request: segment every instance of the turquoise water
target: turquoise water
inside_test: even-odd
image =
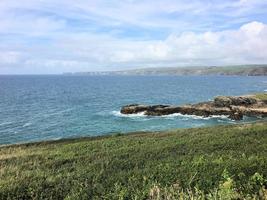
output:
[[[256,92],[262,92],[267,89],[267,77],[261,77],[217,76],[62,76],[58,75],[50,76],[0,76],[0,144],[6,144],[74,137],[85,136],[90,136],[110,134],[116,132],[124,132],[154,130],[162,130],[175,128],[196,127],[219,124],[236,123],[224,117],[218,117],[204,118],[193,116],[174,115],[162,117],[147,117],[140,115],[129,116],[121,115],[119,112],[121,106],[133,103],[156,104],[178,104],[193,103],[210,100],[217,95],[238,95]],[[246,118],[244,121],[255,120]]]

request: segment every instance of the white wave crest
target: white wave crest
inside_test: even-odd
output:
[[[2,122],[4,123],[0,123],[0,126],[3,126],[12,124],[12,122]]]
[[[160,117],[170,118],[179,117],[187,118],[196,119],[202,119],[206,120],[214,118],[215,119],[226,119],[229,117],[226,115],[212,115],[207,117],[203,116],[191,115],[187,114],[176,113],[172,114],[163,116]]]
[[[228,116],[226,115],[212,115],[208,117],[194,115],[190,115],[178,113],[171,114],[167,115],[157,116],[148,116],[143,113],[145,112],[141,112],[136,114],[123,114],[119,111],[112,111],[111,114],[117,117],[127,117],[134,118],[141,117],[158,118],[181,118],[179,117],[194,119],[201,119],[205,120],[214,119],[228,119]]]
[[[21,127],[27,127],[33,124],[29,122],[27,123],[26,123]]]
[[[136,114],[123,114],[119,111],[112,111],[111,114],[117,117],[128,117],[132,118],[141,117],[148,117],[143,113],[145,112],[141,112]]]

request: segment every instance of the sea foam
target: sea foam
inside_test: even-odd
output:
[[[143,113],[145,112],[141,112],[136,114],[123,114],[119,111],[112,111],[111,114],[117,117],[128,117],[132,118],[141,117],[148,117]]]
[[[119,111],[113,111],[110,113],[114,116],[119,117],[139,118],[143,117],[150,118],[182,118],[199,119],[207,120],[212,119],[228,119],[228,116],[226,115],[212,115],[208,117],[193,115],[189,115],[178,113],[171,114],[167,115],[155,116],[148,116],[143,113],[145,112],[142,112],[134,114],[123,114]]]

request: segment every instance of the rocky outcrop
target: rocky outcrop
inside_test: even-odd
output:
[[[213,115],[226,115],[230,118],[234,120],[242,120],[244,115],[248,116],[261,117],[267,117],[267,105],[262,101],[258,99],[253,96],[240,96],[236,97],[226,96],[219,96],[214,98],[214,101],[198,103],[199,104],[190,104],[181,106],[163,105],[147,105],[133,104],[124,106],[120,109],[122,114],[135,114],[143,112],[145,115],[152,116],[170,115],[171,114],[178,113],[186,115],[194,115],[206,117]]]
[[[217,96],[219,97],[215,97],[214,102],[215,106],[220,107],[238,106],[249,106],[257,104],[257,102],[258,102],[256,98],[248,96],[240,96],[236,97],[228,96]]]
[[[134,114],[146,111],[148,108],[148,106],[144,105],[134,104],[130,104],[132,105],[127,105],[122,107],[121,112],[121,113],[126,114]]]
[[[154,116],[167,115],[175,113],[179,113],[181,110],[180,111],[180,107],[176,106],[164,105],[155,105],[151,106],[147,105],[131,104],[132,105],[127,105],[122,107],[121,109],[121,113],[124,114],[135,114],[139,113],[144,112],[145,115]]]

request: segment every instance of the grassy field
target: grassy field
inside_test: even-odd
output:
[[[86,138],[8,146],[0,147],[0,199],[138,199],[254,199],[267,199],[267,193],[266,189],[267,181],[267,121],[252,124],[219,126],[203,128],[185,129],[154,133],[138,133],[123,135],[116,135],[105,137]]]

